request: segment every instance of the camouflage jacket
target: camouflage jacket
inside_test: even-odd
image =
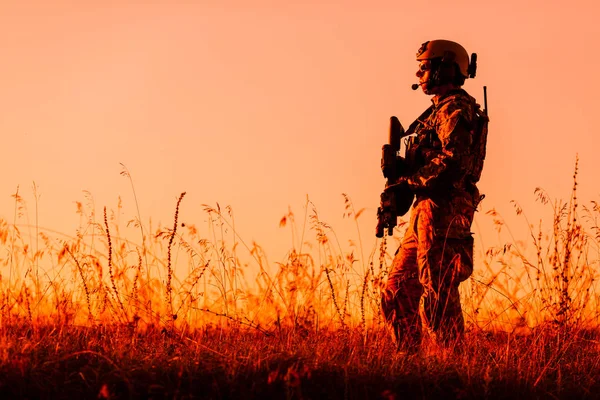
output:
[[[463,237],[469,233],[470,227],[479,198],[479,192],[475,184],[479,177],[474,177],[474,154],[473,137],[478,119],[479,105],[466,91],[459,89],[450,92],[443,96],[436,96],[432,99],[433,105],[429,114],[419,121],[415,129],[416,136],[415,141],[410,150],[417,166],[414,172],[407,180],[409,186],[417,196],[415,207],[424,199],[432,200],[439,212],[436,221],[439,229],[455,231],[450,235]]]

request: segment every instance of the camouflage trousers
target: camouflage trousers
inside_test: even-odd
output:
[[[443,233],[450,231],[444,227],[439,228],[439,222],[448,218],[431,200],[423,200],[413,207],[410,223],[401,244],[395,256],[385,289],[382,294],[382,310],[386,320],[392,325],[398,346],[420,344],[422,339],[426,338],[436,344],[442,345],[461,338],[464,332],[464,323],[459,294],[459,284],[470,276],[473,270],[473,240],[470,234],[457,238]]]

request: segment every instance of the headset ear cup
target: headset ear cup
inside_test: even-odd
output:
[[[472,53],[471,55],[471,59],[468,68],[468,72],[469,78],[475,78],[476,74],[477,66],[477,55],[476,53]]]

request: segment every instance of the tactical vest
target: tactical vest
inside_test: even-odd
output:
[[[411,168],[413,173],[428,163],[430,159],[429,153],[438,151],[441,147],[441,142],[436,132],[435,127],[429,124],[429,120],[436,107],[432,105],[421,114],[408,128],[407,133],[414,134],[407,138],[406,147],[406,158]],[[475,117],[469,127],[472,139],[470,157],[467,170],[467,181],[475,185],[480,180],[486,153],[486,146],[489,120],[485,112],[481,110],[478,104],[475,104]]]

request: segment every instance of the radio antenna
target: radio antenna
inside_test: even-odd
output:
[[[486,115],[487,117],[488,113],[487,95],[487,86],[485,86],[483,87],[484,95],[484,112]]]

